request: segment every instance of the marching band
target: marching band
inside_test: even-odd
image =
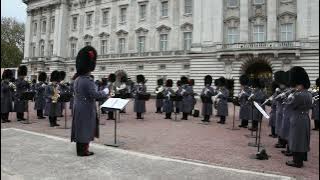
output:
[[[134,110],[137,119],[144,119],[142,114],[146,112],[146,103],[150,98],[151,94],[147,92],[145,75],[136,75],[136,85],[130,84],[126,76],[117,78],[116,74],[110,74],[108,78],[103,78],[97,89],[89,73],[95,69],[96,51],[88,45],[80,51],[77,57],[77,71],[70,84],[64,82],[66,74],[64,71],[53,71],[50,76],[50,83],[47,84],[47,74],[39,71],[38,82],[33,86],[25,80],[27,73],[27,66],[19,66],[17,80],[12,81],[13,75],[12,71],[7,69],[2,73],[1,88],[1,114],[2,124],[11,122],[8,118],[10,112],[17,112],[17,121],[25,121],[24,114],[28,107],[28,99],[24,98],[26,92],[35,91],[34,101],[38,119],[43,119],[48,115],[50,127],[58,126],[57,117],[61,116],[66,101],[61,100],[63,94],[71,93],[70,108],[73,116],[71,140],[77,143],[77,153],[80,157],[94,154],[88,150],[89,143],[98,134],[96,100],[100,105],[110,97],[114,97],[126,99],[132,97],[134,101]],[[319,77],[309,92],[310,82],[307,72],[301,67],[293,67],[287,72],[281,71],[275,72],[272,84],[272,96],[268,98],[264,91],[265,87],[264,82],[258,78],[250,78],[246,75],[240,75],[239,80],[241,86],[239,94],[233,98],[235,105],[240,106],[239,117],[241,128],[248,128],[249,120],[253,123],[249,129],[257,132],[258,124],[263,118],[261,113],[254,107],[253,102],[258,103],[264,110],[266,105],[271,108],[269,123],[272,138],[279,138],[274,148],[287,148],[281,152],[286,156],[293,156],[293,161],[286,162],[287,166],[303,167],[303,162],[308,160],[307,154],[310,149],[310,132],[311,128],[309,110],[312,110],[312,117],[314,124],[313,130],[319,130]],[[165,112],[165,119],[171,119],[172,113],[178,114],[182,111],[182,120],[188,120],[188,116],[192,114],[196,101],[195,94],[193,88],[195,82],[184,76],[176,83],[176,89],[173,88],[174,83],[172,79],[158,79],[156,88],[154,92],[156,96],[156,113]],[[203,122],[209,122],[215,108],[216,114],[220,119],[218,123],[225,124],[228,113],[229,91],[226,80],[223,76],[214,81],[215,87],[212,87],[213,77],[207,74],[204,78],[204,86],[200,94],[202,109]],[[113,110],[108,110],[108,119],[115,119]]]

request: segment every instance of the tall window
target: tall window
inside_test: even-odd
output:
[[[167,51],[168,45],[168,34],[161,34],[160,37],[160,51]]]
[[[40,57],[43,57],[44,55],[44,48],[45,50],[44,42],[42,39],[39,44],[40,44]]]
[[[75,57],[76,55],[76,43],[75,42],[71,42],[70,47],[70,55],[71,57]]]
[[[35,36],[37,33],[37,22],[34,22],[33,25],[33,35]]]
[[[230,7],[234,7],[238,6],[238,0],[228,0],[228,6]]]
[[[110,11],[104,10],[102,13],[102,23],[103,25],[107,25],[108,24],[109,12]]]
[[[227,34],[228,32],[227,36],[227,40],[229,44],[238,43],[239,41],[239,29],[236,27],[228,27],[228,31]]]
[[[125,23],[126,21],[126,16],[127,8],[121,8],[120,11],[120,23]]]
[[[280,37],[281,41],[293,41],[293,24],[291,23],[287,23],[289,24],[282,24],[280,27],[280,34],[281,32]]]
[[[191,49],[192,37],[192,33],[190,32],[184,32],[184,50],[190,50]]]
[[[41,27],[42,25],[41,29],[41,32],[44,33],[46,32],[46,21],[44,20],[43,19],[42,23]]]
[[[145,36],[139,36],[138,39],[138,51],[139,53],[143,53],[145,50],[145,38],[146,40]]]
[[[107,54],[107,40],[101,40],[101,54],[103,55]]]
[[[253,41],[256,42],[263,42],[264,40],[264,26],[262,25],[255,25],[253,28]]]
[[[119,38],[119,53],[125,53],[125,38]]]
[[[92,25],[92,19],[93,13],[87,13],[86,20],[87,29],[88,27],[89,29]]]
[[[77,23],[78,19],[77,16],[73,16],[72,19],[72,30],[76,30],[77,28]]]
[[[49,46],[49,56],[52,56],[53,54],[53,41],[50,41]]]
[[[31,43],[30,45],[31,49],[30,47],[31,51],[30,57],[35,57],[36,56],[35,52],[36,54],[36,48],[35,43]]]
[[[192,6],[193,8],[192,4],[192,0],[185,0],[185,7],[184,11],[185,9],[185,14],[191,14],[192,12]]]
[[[254,0],[254,4],[263,4],[264,2],[264,0]]]
[[[51,19],[50,27],[50,31],[53,32],[54,32],[55,24],[55,19],[53,16]]]
[[[142,4],[140,5],[139,18],[140,20],[144,20],[146,17],[146,4]]]
[[[164,17],[168,16],[168,1],[165,1],[161,2],[161,16]]]

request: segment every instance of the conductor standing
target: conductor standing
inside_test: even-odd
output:
[[[80,50],[77,56],[76,61],[76,67],[78,76],[74,82],[74,100],[73,115],[71,135],[71,141],[76,142],[77,156],[89,156],[95,154],[89,151],[89,143],[94,140],[94,137],[99,137],[99,125],[97,117],[96,100],[98,98],[107,98],[110,89],[106,88],[101,91],[97,91],[94,81],[90,77],[90,73],[95,70],[96,63],[97,53],[95,49],[90,46],[86,46]]]

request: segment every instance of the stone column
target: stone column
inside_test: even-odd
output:
[[[32,24],[31,19],[31,12],[29,11],[27,11],[27,20],[25,26],[25,34],[24,51],[24,59],[29,58],[30,56],[30,41]]]
[[[55,30],[53,34],[53,45],[54,43],[53,52],[53,56],[58,56],[58,48],[59,44],[58,40],[59,34],[59,29],[61,29],[60,24],[59,13],[60,15],[60,9],[59,5],[56,5],[55,8],[54,12],[55,18]],[[67,30],[66,28],[65,30]]]
[[[248,42],[249,40],[249,22],[249,4],[249,0],[240,0],[240,42]]]
[[[58,44],[56,49],[57,51],[57,56],[66,58],[67,46],[66,46],[68,42],[68,23],[67,23],[69,19],[68,14],[68,7],[65,1],[63,1],[60,5],[59,13],[57,17],[56,17],[59,22],[57,29],[58,36],[56,40]]]
[[[309,1],[303,0],[297,0],[297,25],[298,23],[297,30],[297,40],[306,40],[308,36],[308,5]]]
[[[195,0],[193,1],[194,13],[193,11],[194,26],[192,36],[193,34],[192,41],[192,51],[201,51],[201,47],[202,35],[202,26],[203,22],[202,18],[203,18],[202,14],[203,0]]]
[[[267,37],[267,41],[276,41],[277,39],[277,1],[275,0],[268,0],[267,3]]]
[[[208,8],[210,9],[210,14],[212,17],[212,21],[210,18],[209,21],[211,25],[212,23],[213,27],[213,31],[209,33],[213,34],[213,43],[223,43],[223,33],[224,35],[223,28],[224,25],[223,20],[224,20],[223,15],[223,9],[224,11],[223,2],[225,0],[213,0],[215,1],[209,0],[210,2],[210,4]],[[206,21],[205,23],[207,23]]]

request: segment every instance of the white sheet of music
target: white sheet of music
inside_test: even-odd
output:
[[[130,101],[126,99],[116,98],[109,98],[108,100],[103,103],[100,107],[101,108],[107,108],[114,109],[123,110],[125,107],[129,102]]]
[[[267,119],[271,118],[269,116],[262,108],[258,103],[254,101],[254,105],[266,119]]]

